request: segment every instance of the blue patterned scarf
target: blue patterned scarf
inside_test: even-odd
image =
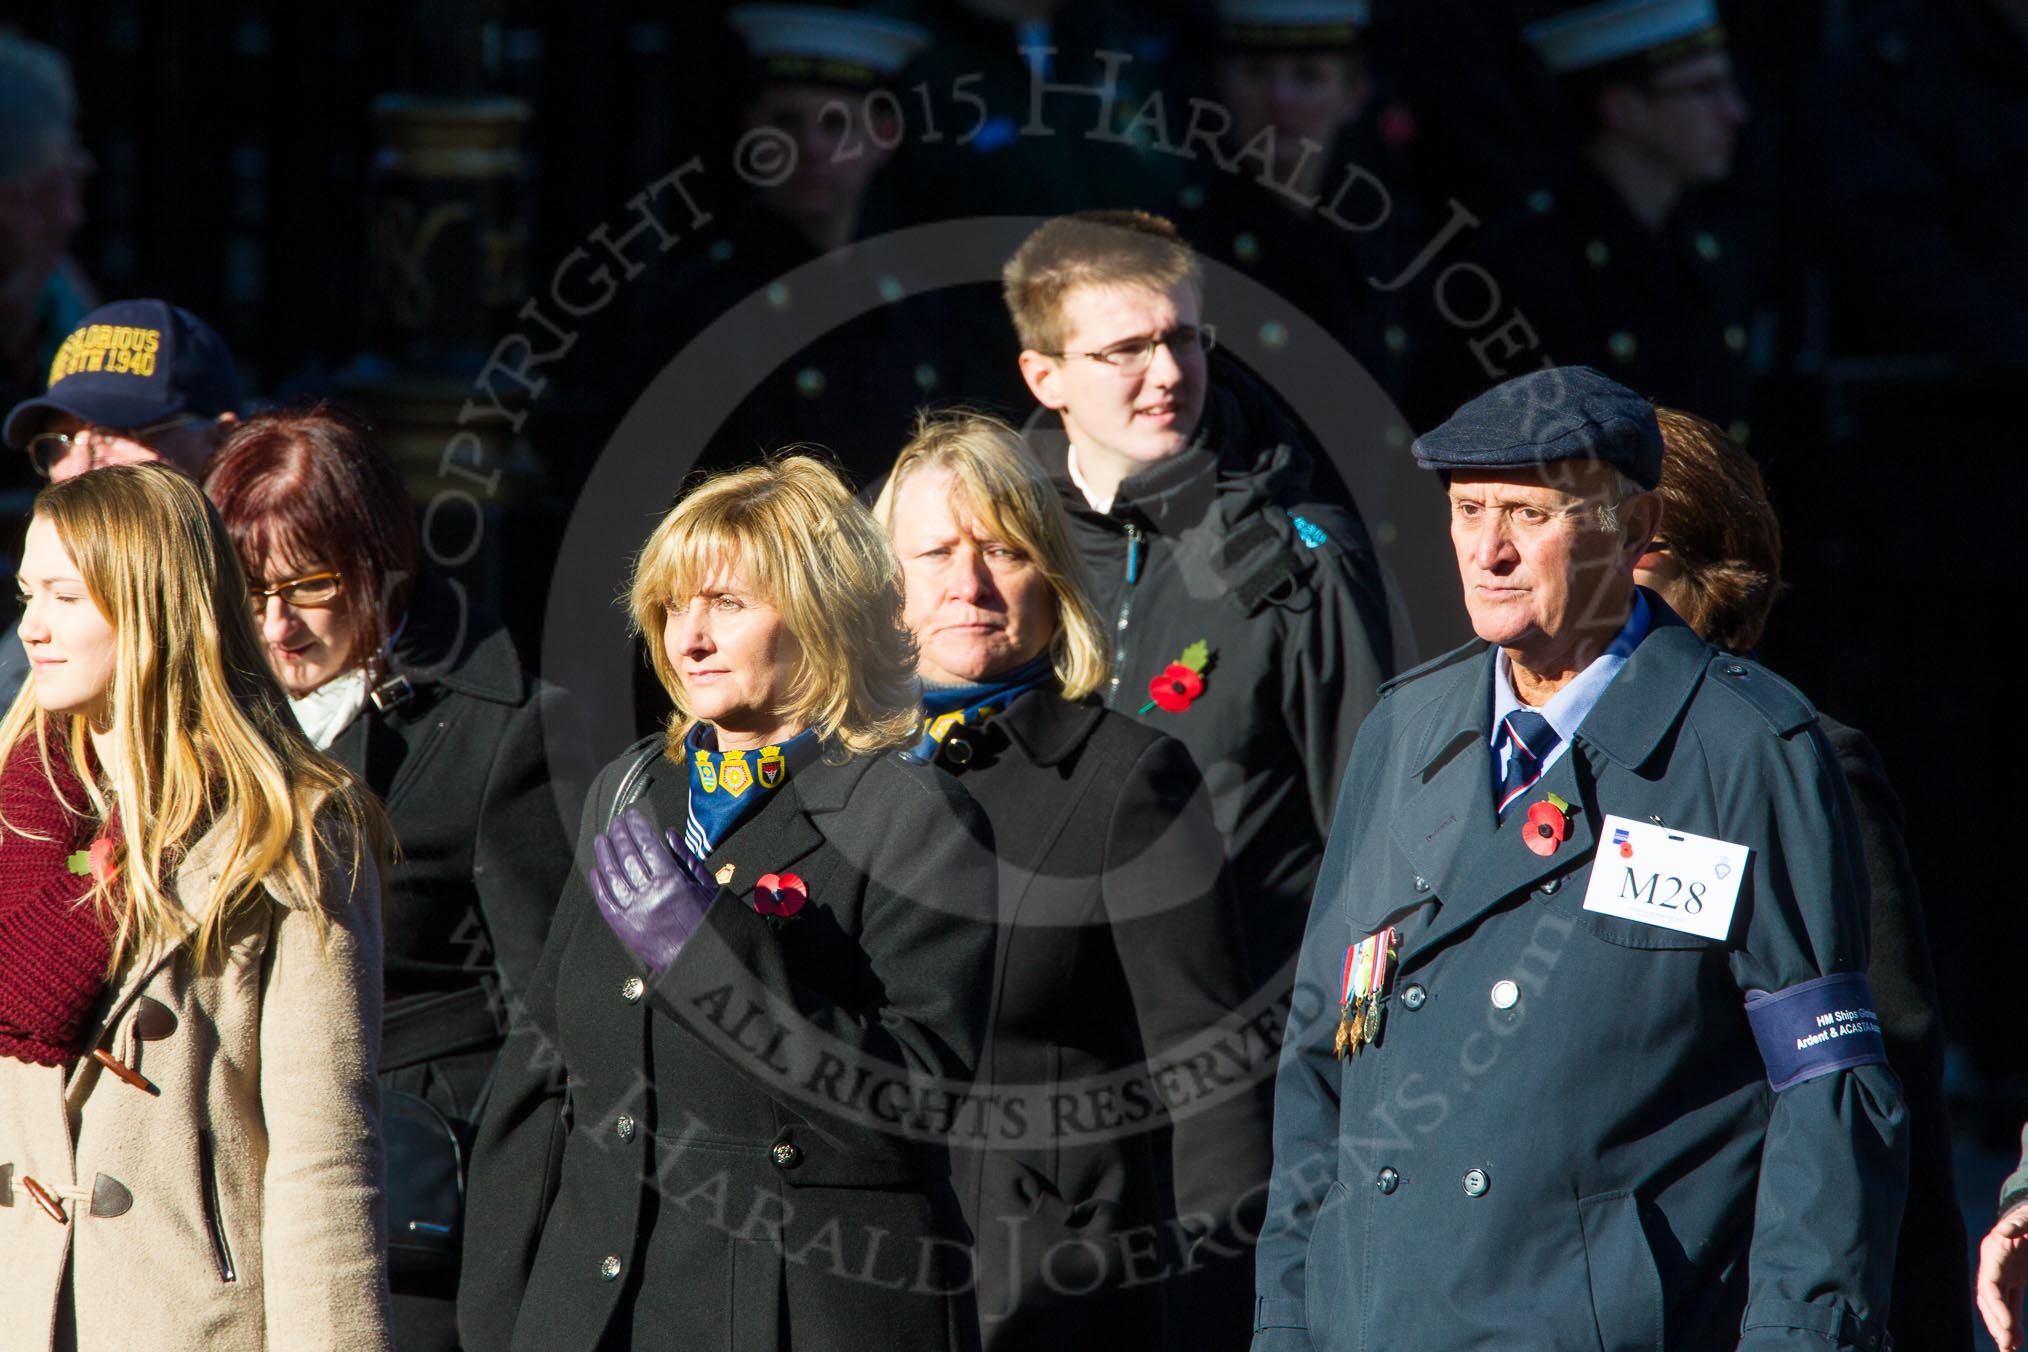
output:
[[[987,683],[956,685],[925,685],[923,697],[924,718],[918,741],[908,754],[911,758],[928,763],[951,730],[959,726],[978,727],[1008,706],[1017,696],[1053,678],[1053,668],[1047,652]]]
[[[814,730],[807,730],[782,743],[750,751],[718,751],[716,732],[708,724],[698,723],[684,739],[690,771],[690,793],[684,843],[700,861],[768,798],[790,775],[814,759],[820,745]]]

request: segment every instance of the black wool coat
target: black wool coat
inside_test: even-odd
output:
[[[1251,376],[1216,353],[1198,444],[1125,480],[1108,512],[1095,512],[1068,476],[1067,439],[1055,416],[1030,422],[1027,443],[1059,487],[1102,621],[1113,640],[1115,677],[1104,703],[1182,742],[1210,785],[1214,816],[1233,869],[1256,986],[1287,983],[1289,964],[1299,946],[1340,783],[1359,727],[1394,665],[1390,607],[1377,555],[1357,513],[1312,496],[1306,432]],[[1179,712],[1151,705],[1150,683],[1200,641],[1209,653],[1200,694]]]
[[[1951,1151],[1951,1131],[1943,1087],[1944,1047],[1936,985],[1919,890],[1903,832],[1903,811],[1879,753],[1865,733],[1820,714],[1818,718],[1851,792],[1870,893],[1870,956],[1867,967],[1890,1063],[1900,1081],[1909,1116],[1909,1188],[1897,1252],[1889,1327],[1900,1346],[1960,1350],[1972,1346],[1971,1276],[1964,1220],[1959,1208]]]
[[[953,729],[937,756],[985,812],[998,849],[1000,938],[992,977],[990,1018],[973,1101],[952,1128],[959,1199],[976,1235],[983,1341],[997,1352],[1077,1346],[1153,1347],[1165,1313],[1188,1319],[1195,1345],[1214,1345],[1204,1321],[1215,1320],[1229,1346],[1243,1344],[1252,1319],[1251,1245],[1243,1238],[1256,1234],[1271,1152],[1263,1081],[1271,1072],[1286,1007],[1267,997],[1251,1002],[1238,910],[1201,777],[1182,744],[1096,704],[1065,700],[1054,683],[1022,695],[983,727]]]
[[[544,748],[543,719],[551,694],[526,675],[505,628],[466,610],[459,592],[426,573],[417,588],[382,682],[384,709],[371,701],[328,749],[381,797],[391,819],[400,851],[384,890],[386,1010],[382,1065],[391,1086],[419,1094],[453,1117],[469,1116],[505,1032],[498,1010],[500,990],[525,987],[538,959],[570,860],[570,846],[557,807]]]
[[[977,1345],[967,1235],[950,1186],[944,1124],[967,1090],[984,1020],[995,891],[990,839],[976,809],[943,773],[884,755],[820,762],[799,770],[705,860],[722,885],[697,932],[657,980],[612,935],[584,880],[593,838],[608,820],[632,753],[604,770],[587,798],[577,860],[547,949],[521,1002],[474,1152],[459,1318],[468,1348],[946,1349]],[[688,773],[655,751],[637,805],[660,830],[684,823]],[[799,915],[775,927],[754,908],[757,882],[793,871],[809,897]]]

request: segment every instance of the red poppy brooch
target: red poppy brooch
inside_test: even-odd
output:
[[[1548,857],[1569,835],[1571,806],[1556,794],[1550,793],[1546,798],[1531,805],[1527,813],[1522,835],[1525,844],[1533,853]]]
[[[800,914],[808,899],[807,885],[799,875],[792,873],[769,873],[761,876],[756,882],[753,895],[753,907],[773,926],[778,927]]]
[[[1150,701],[1138,711],[1141,716],[1159,707],[1167,712],[1178,713],[1185,712],[1204,691],[1204,677],[1211,658],[1210,650],[1206,641],[1200,640],[1187,646],[1178,660],[1169,664],[1149,684]]]

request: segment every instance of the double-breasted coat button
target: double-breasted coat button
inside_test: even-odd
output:
[[[1419,875],[1414,878],[1414,887],[1417,892],[1424,892],[1430,890],[1430,883],[1423,877]]]
[[[639,976],[629,976],[622,984],[620,992],[623,999],[629,1003],[637,1002],[645,992],[645,983]]]
[[[799,1147],[792,1142],[784,1141],[775,1144],[770,1151],[771,1159],[776,1166],[783,1169],[793,1169],[801,1163],[803,1155]]]
[[[1463,1176],[1463,1189],[1467,1196],[1476,1198],[1484,1195],[1490,1187],[1489,1177],[1485,1170],[1474,1167]]]
[[[1409,984],[1401,991],[1401,1001],[1405,1008],[1411,1011],[1420,1010],[1424,1005],[1428,997],[1425,987],[1420,984]]]
[[[622,1269],[621,1259],[616,1255],[608,1255],[601,1261],[599,1269],[600,1275],[605,1281],[612,1281],[618,1278]]]
[[[1510,1010],[1517,1004],[1520,992],[1516,983],[1510,979],[1501,979],[1494,984],[1490,993],[1491,1003],[1499,1010]]]
[[[944,757],[950,764],[961,767],[967,765],[973,758],[973,748],[969,739],[958,733],[953,732],[944,743]]]
[[[1375,1181],[1375,1186],[1385,1195],[1390,1195],[1397,1189],[1399,1182],[1399,1174],[1393,1167],[1384,1167],[1379,1172]]]
[[[617,1133],[622,1142],[631,1142],[636,1132],[636,1121],[631,1115],[623,1113],[618,1115],[615,1125]]]
[[[1543,881],[1539,887],[1543,895],[1552,895],[1560,889],[1563,880],[1559,877],[1553,877]]]

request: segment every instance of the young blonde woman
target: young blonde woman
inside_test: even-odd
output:
[[[831,470],[809,457],[792,457],[707,479],[662,519],[636,563],[630,607],[675,710],[667,731],[616,760],[591,786],[572,879],[505,1048],[473,1158],[459,1314],[465,1346],[492,1349],[948,1349],[976,1343],[969,1257],[941,1140],[977,1054],[991,962],[994,863],[975,808],[944,773],[897,758],[917,721],[916,689],[895,564],[877,528]]]
[[[387,1346],[378,1102],[374,1074],[380,1013],[379,877],[384,821],[343,770],[304,740],[264,659],[230,537],[192,480],[160,465],[110,467],[45,489],[37,498],[19,572],[30,680],[0,724],[0,1249],[0,1346],[10,1349],[125,1347],[380,1349]]]

